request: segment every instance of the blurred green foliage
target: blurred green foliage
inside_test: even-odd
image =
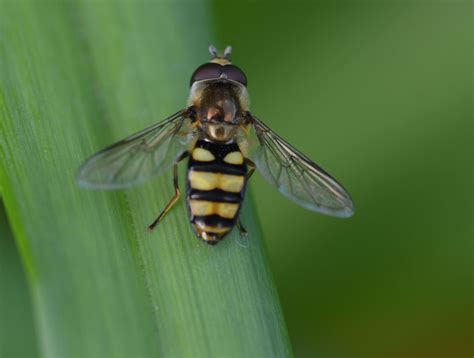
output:
[[[472,3],[467,1],[346,1],[342,2],[276,1],[228,3],[216,1],[216,26],[221,46],[230,43],[234,46],[234,61],[247,71],[253,112],[284,137],[340,180],[352,194],[356,205],[356,215],[348,220],[340,220],[311,213],[286,200],[259,178],[253,179],[252,190],[258,204],[258,210],[296,356],[347,357],[470,357],[474,349],[473,258],[473,207]]]
[[[363,1],[321,2],[253,1],[227,2],[215,0],[212,4],[214,12],[209,18],[221,48],[230,43],[234,48],[233,61],[247,72],[253,112],[280,134],[335,176],[352,193],[356,206],[356,216],[347,220],[330,218],[306,211],[283,198],[257,175],[252,180],[251,193],[258,203],[257,208],[295,354],[300,357],[463,357],[472,356],[474,315],[473,294],[473,208],[472,3],[468,1]],[[140,73],[154,70],[154,76],[143,80],[170,103],[182,103],[175,97],[195,67],[207,59],[204,48],[213,39],[211,35],[197,36],[194,27],[202,28],[203,24],[193,22],[188,12],[182,22],[170,21],[150,6],[149,15],[155,19],[160,31],[179,34],[194,54],[202,47],[202,57],[175,61],[173,52],[164,54],[177,83],[172,83],[166,68],[152,69],[154,58],[135,56]],[[131,113],[142,97],[160,116],[167,113],[147,90],[136,94],[124,85],[119,94],[131,103],[127,110]],[[135,31],[146,31],[132,22],[125,24],[139,51],[150,45],[158,54],[162,45],[171,52],[174,43],[141,43]],[[104,37],[96,51],[98,55],[120,45],[121,40]],[[125,125],[129,119],[123,117],[125,104],[117,103],[117,121]],[[117,69],[104,67],[103,82]],[[137,114],[145,124],[149,109]],[[14,277],[22,273],[13,263]],[[27,304],[26,296],[20,296],[18,303]],[[99,35],[105,29],[98,28],[90,30]],[[184,53],[182,45],[176,45],[176,52]],[[148,2],[140,2],[139,6],[148,7]]]

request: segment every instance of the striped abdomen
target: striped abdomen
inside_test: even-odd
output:
[[[190,221],[197,235],[209,244],[215,244],[227,234],[236,224],[245,191],[247,167],[239,148],[235,142],[223,144],[204,140],[199,140],[192,151],[189,160],[187,182],[187,199]]]

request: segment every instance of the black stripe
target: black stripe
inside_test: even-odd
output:
[[[216,157],[221,159],[225,157],[228,153],[241,150],[236,142],[227,143],[223,143],[215,142],[204,140],[199,140],[195,145],[196,148],[202,148],[210,151]]]
[[[238,203],[241,203],[243,198],[243,192],[236,193],[232,193],[217,189],[206,191],[192,189],[188,189],[189,191],[189,198],[196,200],[204,200],[214,202]]]
[[[188,166],[189,170],[198,170],[210,172],[217,172],[225,174],[238,175],[245,175],[247,171],[247,166],[245,162],[241,164],[233,164],[225,162],[224,159],[226,155],[232,152],[240,152],[239,146],[236,142],[226,143],[220,143],[203,140],[200,140],[196,143],[195,148],[202,148],[211,152],[216,159],[210,162],[194,160],[191,155],[190,157]]]
[[[209,173],[217,173],[231,175],[235,175],[244,177],[244,184],[240,193],[232,193],[218,189],[206,191],[193,189],[190,185],[189,176],[186,182],[186,186],[188,198],[188,209],[189,207],[189,200],[201,200],[213,202],[217,202],[241,204],[244,196],[246,183],[247,164],[245,163],[238,165],[227,163],[224,160],[225,156],[230,152],[241,151],[235,142],[225,144],[202,140],[196,143],[195,148],[203,148],[210,151],[214,155],[215,160],[208,162],[203,162],[195,160],[190,156],[188,164],[188,176],[191,171]],[[194,223],[198,222],[213,227],[227,227],[232,228],[237,220],[238,214],[232,219],[223,218],[218,215],[202,216],[194,216],[189,209],[190,220]],[[225,236],[225,234],[211,234],[221,237]]]
[[[202,223],[203,225],[220,228],[229,228],[233,227],[235,223],[235,219],[231,219],[223,218],[218,215],[210,215],[206,216],[195,216],[192,218],[192,222],[196,224],[198,223]]]
[[[194,160],[190,160],[189,165],[189,170],[202,171],[206,172],[226,174],[233,175],[241,175],[241,176],[245,175],[247,171],[246,166],[242,165],[234,165],[226,163],[199,162]]]

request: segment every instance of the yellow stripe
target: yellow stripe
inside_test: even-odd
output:
[[[207,191],[215,189],[218,187],[220,178],[219,179],[219,174],[206,172],[200,172],[191,170],[189,173],[189,179],[191,188],[199,190],[203,190]]]
[[[205,232],[200,232],[199,236],[205,241],[216,241],[217,238],[216,237],[214,234],[209,235]]]
[[[210,233],[215,233],[220,234],[229,232],[232,228],[228,227],[227,228],[225,227],[223,228],[205,225],[196,225],[196,226],[200,231]]]
[[[217,211],[218,215],[224,218],[230,219],[234,218],[239,208],[239,204],[233,203],[218,203],[217,206]]]
[[[214,202],[202,200],[191,200],[189,201],[192,214],[196,216],[204,216],[216,214],[223,218],[232,219],[234,218],[239,208],[239,204],[235,203]]]
[[[215,203],[213,202],[202,200],[190,200],[190,205],[191,211],[193,215],[198,216],[213,215],[215,212]]]
[[[236,175],[232,175],[216,173],[197,171],[193,170],[189,172],[189,179],[191,188],[198,190],[202,190],[207,191],[216,189],[220,189],[224,191],[235,193],[239,193],[242,189],[244,184],[244,176]]]
[[[208,150],[201,148],[195,148],[192,153],[192,158],[197,161],[206,162],[214,161],[215,160],[215,156]]]
[[[233,175],[221,175],[221,179],[219,188],[225,191],[234,193],[238,193],[242,190],[244,183],[244,178],[243,176]]]
[[[243,157],[241,153],[242,152],[236,151],[229,153],[225,156],[223,160],[227,163],[236,165],[243,164]]]

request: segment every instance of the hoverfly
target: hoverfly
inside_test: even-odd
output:
[[[216,48],[212,44],[209,48],[212,57],[210,61],[198,67],[192,75],[190,82],[190,94],[187,107],[177,112],[166,119],[99,152],[87,160],[78,171],[77,180],[81,186],[94,189],[117,189],[129,187],[163,173],[172,167],[175,194],[164,209],[150,226],[150,230],[156,227],[177,201],[181,193],[178,184],[177,164],[184,159],[189,157],[186,184],[186,199],[190,222],[197,236],[208,244],[215,245],[237,225],[242,235],[247,233],[239,218],[247,183],[256,168],[270,184],[274,185],[285,196],[307,209],[328,215],[347,218],[353,214],[353,203],[349,194],[338,182],[316,164],[285,141],[249,111],[249,100],[246,74],[230,62],[231,46],[227,47],[222,55],[218,55]]]

